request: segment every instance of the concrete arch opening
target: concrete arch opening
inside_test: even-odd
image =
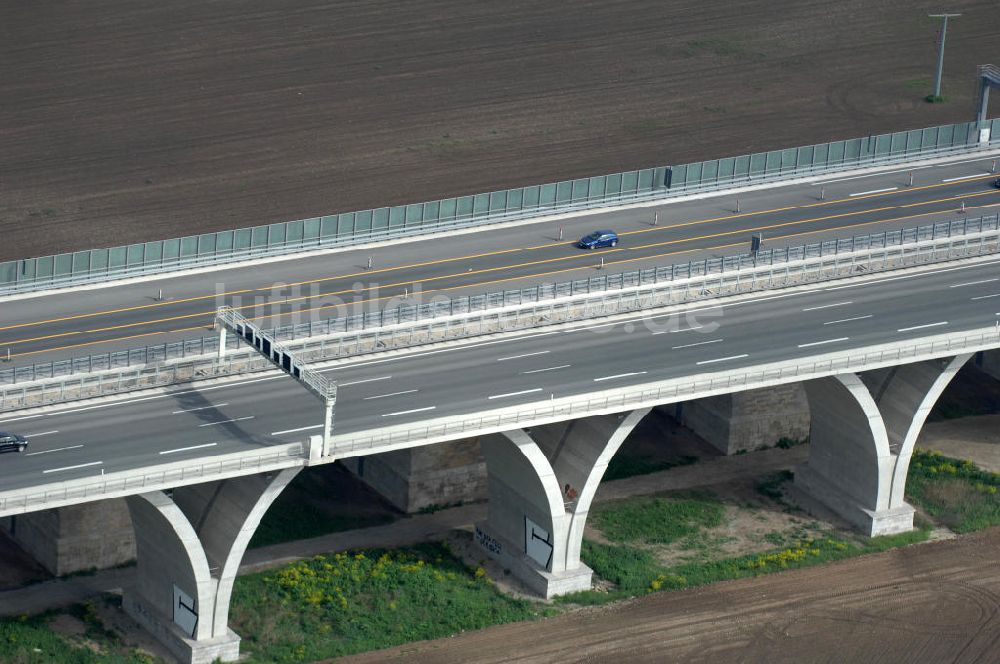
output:
[[[476,525],[476,542],[491,556],[501,561],[527,586],[546,598],[590,588],[592,572],[579,558],[586,521],[596,491],[611,459],[635,427],[652,409],[644,408],[625,413],[584,418],[484,437],[481,442],[486,461],[489,502],[487,519]]]
[[[962,354],[954,357],[920,362],[869,372],[863,375],[843,374],[805,382],[811,415],[809,460],[795,470],[795,484],[866,534],[873,536],[912,530],[914,510],[904,500],[906,478],[915,442],[930,411],[948,384],[972,354]]]

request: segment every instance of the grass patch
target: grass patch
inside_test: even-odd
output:
[[[588,605],[604,603],[624,598],[653,592],[699,586],[719,581],[750,577],[785,570],[812,566],[865,554],[878,552],[923,541],[929,537],[931,530],[924,528],[903,534],[862,540],[831,535],[803,539],[794,544],[762,553],[735,557],[714,561],[685,563],[668,567],[658,564],[649,552],[627,545],[607,545],[585,540],[581,552],[581,558],[602,578],[613,583],[615,587],[607,592],[587,591],[558,598],[559,602]]]
[[[671,460],[651,459],[646,457],[617,454],[612,458],[606,470],[603,481],[614,480],[657,472],[679,466],[695,464],[699,458],[692,456],[684,456]]]
[[[716,497],[706,493],[691,493],[675,497],[646,497],[613,502],[599,508],[594,512],[595,526],[610,540],[616,542],[634,542],[650,544],[667,544],[695,534],[701,529],[721,525],[725,507]]]
[[[240,577],[236,580],[230,621],[234,630],[243,636],[244,651],[250,654],[250,661],[274,663],[312,661],[397,645],[416,640],[433,639],[492,625],[531,619],[554,611],[533,602],[510,598],[499,593],[482,569],[470,570],[437,543],[390,551],[376,550],[316,557],[272,571]]]
[[[161,661],[138,650],[127,647],[116,637],[106,630],[97,618],[93,604],[73,606],[61,611],[52,611],[29,617],[9,618],[0,620],[0,661],[15,664],[151,664]],[[53,623],[66,614],[81,622],[82,628],[72,633],[54,629]]]
[[[972,532],[1000,524],[1000,474],[982,470],[969,461],[950,458],[935,452],[916,451],[911,459],[906,489],[907,499],[954,531],[960,533]]]
[[[785,469],[765,476],[756,486],[756,491],[760,494],[770,499],[783,505],[787,504],[784,499],[783,488],[785,484],[793,479],[793,475],[792,471]]]

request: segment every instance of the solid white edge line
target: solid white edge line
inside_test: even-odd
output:
[[[807,343],[798,345],[798,348],[804,348],[821,345],[845,341],[849,340],[849,337],[841,337],[843,338],[838,338],[820,341]]]
[[[677,346],[670,349],[674,350],[688,348],[710,344],[724,341],[724,339],[716,339],[707,341],[699,342]]]
[[[865,315],[849,318],[836,320],[823,323],[823,325],[828,325],[840,323],[850,322],[858,320],[868,319],[873,317],[873,315]]]
[[[305,431],[310,430],[323,428],[324,427],[324,424],[314,425],[294,429],[286,430],[276,432],[272,432],[268,435],[274,436]]]
[[[473,344],[432,350],[426,352],[402,354],[397,356],[361,362],[351,363],[318,370],[322,373],[330,373],[340,370],[348,370],[359,367],[396,361],[448,352],[453,352],[463,350],[528,339],[535,339],[565,333],[562,329],[540,333],[487,341]],[[344,384],[338,382],[338,386],[343,386]],[[346,384],[358,384],[356,382]]]
[[[540,355],[546,354],[550,352],[549,350],[543,350],[519,355],[500,358],[495,359],[497,362],[501,362],[511,360],[518,359]]]
[[[931,165],[922,166],[892,171],[887,171],[867,174],[837,179],[814,182],[810,183],[811,186],[818,186],[828,184],[862,179],[912,171],[941,167],[946,164],[933,164]],[[982,157],[977,159],[970,160],[963,162],[952,162],[952,164],[969,163],[977,161],[982,161]]]
[[[701,361],[696,363],[698,365],[710,364],[713,363],[720,362],[748,357],[748,354],[742,354],[740,355],[732,356],[710,360]]]
[[[614,375],[597,378],[593,379],[593,382],[599,382],[614,379],[639,375],[643,375],[647,373],[646,371],[641,371],[637,372],[632,372]]]
[[[489,396],[487,397],[489,400],[509,397],[538,392],[542,391],[542,388],[534,388],[515,392],[502,394]]]
[[[411,389],[387,394],[364,397],[363,400],[370,400],[383,398],[395,396],[412,393],[419,391],[418,389]]]
[[[94,462],[86,463],[72,466],[45,470],[41,472],[44,474],[72,470],[103,464],[103,461],[96,461]]]
[[[989,161],[981,157],[966,160],[920,166],[891,171],[883,171],[837,179],[809,183],[812,187],[831,183],[862,179],[912,171],[930,169],[984,161]]]
[[[957,288],[962,287],[982,284],[995,282],[1000,280],[1000,278],[990,278],[992,279],[978,280],[980,281],[967,282],[956,284],[949,286],[949,288]]]
[[[391,379],[391,376],[380,377],[360,380],[342,383],[338,383],[338,387],[343,387],[366,383],[384,380]]]
[[[179,414],[199,411],[208,409],[217,408],[229,405],[228,403],[221,403],[221,404],[206,406],[185,410],[174,411],[170,414],[174,415]]]
[[[38,452],[25,453],[25,456],[30,456],[39,455],[69,450],[81,448],[85,445],[82,444],[70,446],[49,450],[38,451]]]
[[[573,365],[565,364],[567,365],[562,365],[540,369],[526,371],[520,372],[525,375],[530,374],[568,368]]]
[[[959,181],[972,179],[991,175],[991,173],[982,173],[978,174],[942,179],[941,182],[946,183]]]
[[[216,446],[219,443],[213,442],[211,443],[201,444],[187,447],[168,450],[158,452],[159,455],[164,455],[188,451],[210,447]]]
[[[194,389],[175,392],[168,392],[132,399],[117,401],[70,409],[29,415],[25,416],[0,420],[0,424],[34,419],[51,416],[58,416],[133,404],[176,396],[182,394],[211,391],[286,378],[287,374],[271,376],[244,381],[215,385]]]
[[[865,287],[875,285],[896,281],[928,276],[969,269],[981,268],[985,266],[994,265],[1000,263],[1000,259],[967,265],[964,265],[937,270],[877,279],[855,283],[817,289],[827,292],[851,288]]]
[[[219,425],[227,423],[237,422],[252,419],[256,416],[250,415],[252,416],[248,416],[237,418],[235,418],[223,421],[213,422],[198,425],[199,428],[209,426]]]
[[[689,331],[701,329],[705,326],[701,325],[697,325],[692,327],[676,330],[664,330],[653,332],[652,331],[652,335],[669,334],[679,333]],[[649,320],[653,320],[652,316]]]
[[[883,193],[898,190],[899,188],[897,185],[896,187],[892,187],[873,190],[863,192],[859,192],[848,194],[849,197],[855,197],[879,193]]]
[[[897,332],[904,332],[921,329],[946,325],[948,324],[947,320],[942,322],[939,322],[897,329]]]
[[[381,415],[382,417],[386,417],[395,416],[427,411],[436,409],[436,406],[430,406],[428,407],[420,408],[404,411],[395,412]]]
[[[801,311],[805,312],[837,307],[842,306],[846,306],[854,303],[852,300],[843,302],[825,305],[816,306],[812,307],[804,308]]]

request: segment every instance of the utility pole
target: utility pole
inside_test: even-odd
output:
[[[943,68],[945,44],[949,17],[950,18],[961,16],[959,13],[942,13],[944,14],[927,15],[932,18],[942,18],[943,22],[940,34],[939,49],[934,89],[933,93],[926,100],[933,103],[941,100],[941,81]]]

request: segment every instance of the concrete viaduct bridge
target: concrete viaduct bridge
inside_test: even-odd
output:
[[[240,639],[227,625],[233,583],[249,541],[273,501],[304,467],[343,460],[357,468],[370,455],[428,450],[438,444],[477,438],[485,460],[488,518],[476,526],[476,542],[540,596],[550,597],[590,587],[592,574],[579,555],[591,503],[609,462],[635,427],[654,410],[683,404],[685,423],[718,439],[723,452],[735,451],[725,439],[756,410],[776,408],[809,423],[810,453],[794,480],[801,489],[868,536],[911,530],[914,510],[903,500],[910,457],[928,412],[960,368],[972,359],[1000,376],[1000,225],[996,215],[970,220],[964,202],[993,200],[990,137],[976,135],[957,161],[927,186],[866,180],[863,193],[846,189],[839,203],[853,208],[809,221],[842,220],[880,232],[750,255],[712,256],[679,269],[658,267],[574,282],[566,289],[535,286],[482,309],[437,307],[429,317],[279,344],[282,369],[312,376],[310,385],[273,369],[252,350],[166,362],[134,371],[109,371],[21,388],[0,386],[0,428],[35,433],[45,454],[6,460],[0,483],[0,513],[7,530],[49,532],[37,513],[53,514],[113,498],[124,498],[135,538],[136,580],[123,596],[125,609],[186,663],[237,659]],[[897,211],[918,206],[928,225],[899,231]],[[28,301],[22,315],[65,326],[69,316],[33,312]],[[71,432],[76,444],[58,448],[44,432]],[[769,204],[776,215],[796,215],[772,192]],[[78,512],[71,517],[99,532],[103,524]],[[868,207],[869,196],[896,196],[896,205],[881,198]],[[775,227],[805,222],[779,217]],[[552,262],[566,247],[551,244]]]
[[[160,395],[119,400],[94,407],[62,407],[46,415],[46,426],[70,428],[129,453],[122,441],[139,436],[177,436],[186,419],[233,414],[240,404],[256,404],[254,419],[219,421],[217,436],[248,446],[224,455],[165,465],[141,461],[131,472],[41,485],[34,468],[22,468],[0,495],[0,516],[114,497],[125,497],[136,534],[137,582],[125,595],[125,608],[185,661],[232,660],[238,655],[239,637],[227,627],[232,586],[244,551],[267,508],[304,466],[479,436],[488,474],[489,517],[476,527],[476,541],[542,597],[590,588],[591,571],[579,558],[589,508],[608,463],[629,434],[656,407],[711,398],[730,412],[773,390],[804,390],[811,417],[809,461],[795,473],[796,484],[868,536],[911,530],[914,511],[904,500],[908,463],[926,415],[954,375],[975,354],[1000,349],[996,314],[982,305],[996,291],[997,231],[919,241],[924,257],[942,257],[941,251],[962,253],[887,272],[869,272],[874,256],[832,259],[853,276],[807,281],[778,290],[750,287],[741,293],[519,330],[424,347],[362,355],[330,370],[341,384],[335,433],[328,440],[307,431],[323,428],[320,405],[295,381],[280,374]],[[365,391],[352,398],[351,390],[376,383],[414,390],[421,398],[392,413]],[[291,431],[298,442],[260,446],[262,431]],[[579,491],[570,501],[563,491],[568,484]]]

